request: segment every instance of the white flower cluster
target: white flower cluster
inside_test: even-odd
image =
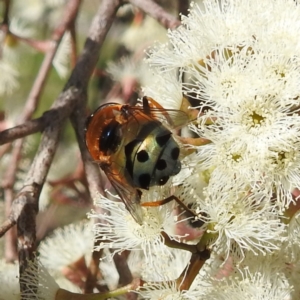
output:
[[[254,290],[261,290],[261,296],[256,299],[299,299],[299,288],[293,286],[298,273],[299,239],[293,239],[299,228],[299,221],[293,221],[292,230],[289,224],[294,213],[291,208],[297,203],[300,186],[300,24],[300,1],[286,0],[212,0],[204,2],[204,9],[193,3],[188,17],[182,17],[182,26],[168,33],[169,40],[167,44],[156,45],[150,53],[148,60],[155,78],[144,90],[147,96],[152,97],[165,108],[179,109],[184,98],[190,98],[199,112],[197,120],[190,127],[197,135],[210,141],[204,145],[190,145],[194,149],[192,165],[188,163],[188,156],[182,167],[191,169],[189,177],[183,170],[174,179],[172,188],[175,194],[195,212],[204,223],[203,230],[206,237],[205,246],[220,259],[219,265],[210,264],[205,267],[205,273],[196,277],[190,293],[180,292],[180,284],[161,285],[164,292],[153,293],[158,289],[158,283],[139,291],[145,299],[198,299],[201,294],[206,299],[229,299],[234,294],[237,300],[244,296],[248,299],[255,299]],[[116,203],[101,198],[99,205],[111,211],[97,227],[97,235],[101,240],[100,248],[110,247],[119,249],[142,250],[145,256],[145,268],[156,259],[157,272],[171,273],[158,253],[168,253],[160,232],[165,231],[171,239],[178,241],[188,240],[192,243],[204,243],[197,233],[190,239],[188,231],[175,231],[181,221],[180,216],[173,224],[173,231],[168,229],[166,222],[173,215],[172,206],[162,207],[154,210],[143,208],[147,217],[143,225],[128,225],[128,212],[122,214]],[[260,265],[267,256],[276,267],[277,277],[270,270],[266,264]],[[168,280],[175,280],[180,272],[173,265],[173,277],[168,275]],[[250,270],[246,264],[249,254],[258,258],[251,261],[252,266]],[[227,280],[216,283],[212,278],[220,278],[220,272]],[[211,287],[206,290],[200,282],[200,277]],[[286,255],[282,248],[296,253]],[[224,287],[229,291],[222,295]],[[178,250],[177,257],[184,251]]]

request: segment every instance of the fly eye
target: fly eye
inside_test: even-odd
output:
[[[117,148],[121,141],[120,133],[119,131],[120,125],[117,121],[113,120],[103,128],[100,138],[99,143],[99,149],[105,153],[108,151],[110,151],[114,152]]]

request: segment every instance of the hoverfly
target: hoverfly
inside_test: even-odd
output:
[[[170,129],[181,127],[185,125],[189,122],[189,116],[182,111],[176,110],[167,110],[162,108],[156,101],[149,97],[144,97],[142,106],[137,106],[123,105],[115,103],[110,103],[102,105],[87,119],[85,131],[85,138],[87,147],[92,157],[100,166],[131,214],[138,223],[142,225],[142,210],[140,205],[142,190],[147,190],[151,187],[157,185],[161,186],[166,184],[170,177],[179,173],[181,169],[180,154],[180,147],[174,138]]]

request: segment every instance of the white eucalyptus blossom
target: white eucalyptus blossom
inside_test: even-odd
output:
[[[231,271],[213,288],[207,290],[206,299],[296,299],[299,294],[293,287],[295,281],[290,276],[296,279],[299,247],[299,230],[297,213],[291,220],[287,209],[298,202],[297,192],[300,188],[300,49],[300,2],[291,0],[259,1],[236,0],[204,1],[203,7],[193,3],[188,16],[182,16],[182,25],[176,29],[168,32],[169,43],[155,45],[149,52],[148,62],[156,79],[144,87],[145,94],[152,97],[164,107],[179,109],[184,98],[190,98],[199,112],[197,121],[189,126],[200,137],[211,141],[205,145],[190,145],[196,152],[186,158],[193,157],[193,163],[174,178],[172,191],[197,214],[197,218],[203,222],[204,241],[200,235],[193,238],[193,243],[205,243],[212,253],[223,259],[223,264],[207,270],[206,277],[215,280],[221,274],[217,271],[231,264]],[[265,264],[261,268],[259,264],[265,258],[272,258],[272,270]],[[248,259],[249,255],[257,257],[257,263]],[[287,273],[287,266],[291,267],[292,273]]]
[[[61,17],[62,8],[66,2],[65,0],[43,0],[45,1],[37,0],[28,0],[27,5],[22,1],[17,1],[13,3],[13,12],[21,18],[26,21],[35,23],[42,20],[47,22],[48,20],[50,27],[56,24],[59,19],[58,16]],[[53,21],[57,21],[54,24]]]
[[[128,56],[124,56],[117,62],[109,62],[108,64],[107,71],[112,77],[115,81],[123,82],[126,78],[132,78],[137,79],[140,77],[141,73],[141,65],[139,61],[135,61],[135,60]]]
[[[267,196],[276,193],[276,204],[283,209],[293,201],[291,191],[295,188],[299,188],[299,115],[299,61],[298,50],[300,46],[297,30],[298,26],[299,6],[295,1],[242,1],[204,1],[204,10],[194,4],[189,15],[182,20],[183,25],[176,30],[169,32],[169,43],[158,46],[150,52],[149,64],[161,72],[161,77],[168,77],[177,69],[188,81],[182,84],[181,93],[200,101],[199,108],[203,114],[199,118],[199,126],[192,128],[203,137],[212,141],[209,145],[199,147],[199,160],[204,162],[202,169],[213,169],[211,185],[220,190],[228,184],[227,177],[232,183],[236,180],[249,185],[250,192],[262,190]],[[158,97],[161,104],[168,106],[169,102],[162,97]],[[174,79],[173,84],[178,80]]]
[[[56,52],[55,56],[52,62],[53,66],[61,78],[65,78],[67,76],[70,69],[69,66],[70,66],[71,46],[71,36],[69,32],[66,32],[63,36],[63,37]]]
[[[26,285],[26,290],[24,294],[22,294],[22,299],[41,299],[50,300],[55,299],[57,291],[59,290],[59,286],[54,279],[48,272],[46,268],[38,261],[34,262],[29,262],[28,266],[23,276],[20,281],[21,284]]]
[[[5,299],[17,300],[19,299],[20,289],[18,280],[19,272],[19,267],[17,264],[11,263],[7,263],[3,260],[0,260],[0,300],[7,300]]]
[[[141,52],[148,47],[152,45],[156,41],[158,40],[162,42],[166,40],[166,29],[162,27],[159,23],[154,20],[153,18],[146,16],[142,23],[137,24],[133,23],[122,35],[121,39],[121,43],[125,45],[127,49],[128,49],[134,52],[139,51]]]
[[[96,251],[106,248],[111,248],[115,249],[113,254],[122,252],[124,250],[135,250],[143,252],[147,263],[153,264],[158,255],[164,256],[166,259],[172,255],[168,247],[165,246],[163,237],[160,233],[170,226],[170,223],[175,221],[170,209],[169,205],[165,205],[158,207],[143,207],[144,220],[141,225],[137,223],[126,209],[124,204],[122,202],[111,200],[101,195],[100,198],[95,201],[95,204],[107,212],[103,215],[93,211],[89,216],[99,219],[98,223],[95,224],[94,228],[96,241],[100,242],[95,247]],[[180,236],[174,235],[170,235],[170,239],[178,240]]]
[[[214,281],[213,287],[207,295],[205,295],[205,299],[213,300],[217,299],[224,300],[237,300],[243,298],[247,299],[270,300],[288,300],[293,299],[293,288],[283,273],[274,273],[269,271],[272,270],[267,268],[260,272],[251,273],[247,268],[245,268],[220,281]]]
[[[52,235],[41,242],[39,248],[39,257],[44,266],[53,274],[57,274],[63,270],[63,268],[67,267],[78,260],[83,257],[89,262],[91,256],[93,245],[93,240],[92,223],[84,221],[73,224],[68,225],[62,228],[59,228],[54,231]],[[50,252],[54,255],[49,255]]]
[[[283,248],[282,246],[282,255],[286,260],[288,264],[293,265],[297,265],[300,260],[300,214],[298,210],[291,218],[288,225],[287,232],[286,240],[284,246]],[[288,220],[288,217],[285,217],[286,220]]]
[[[18,71],[17,71],[12,63],[3,59],[1,60],[0,61],[0,70],[1,74],[5,74],[5,76],[2,76],[0,82],[0,95],[9,94],[10,94],[19,87],[18,79],[19,75]]]
[[[143,89],[144,94],[155,99],[158,103],[163,103],[163,107],[166,109],[180,109],[182,102],[183,95],[182,94],[182,87],[181,76],[179,76],[175,70],[162,75],[157,70],[153,69],[153,74],[149,77],[151,78],[150,82],[146,82],[147,84]]]
[[[17,17],[13,17],[10,21],[9,28],[10,33],[6,33],[2,30],[0,33],[1,50],[0,69],[1,76],[0,81],[0,97],[6,94],[10,95],[19,88],[20,70],[21,60],[21,56],[24,55],[24,51],[29,51],[14,35],[23,38],[31,38],[34,34],[34,30],[29,24],[29,23]]]
[[[152,264],[149,264],[146,260],[142,260],[143,264],[142,269],[140,275],[145,281],[154,282],[167,280],[176,280],[181,274],[185,272],[185,269],[189,263],[191,257],[191,253],[187,251],[183,251],[179,249],[174,249],[170,248],[167,254],[163,252],[159,253],[154,253],[156,254]]]
[[[188,299],[194,300],[199,299],[199,293],[197,297],[193,295],[193,291],[185,290],[180,290],[180,287],[176,281],[166,281],[166,278],[165,281],[153,283],[149,283],[145,285],[140,289],[139,293],[142,297],[142,299],[149,299],[154,300],[158,299],[165,300],[190,300]]]
[[[19,265],[6,263],[4,261],[0,261],[0,300],[16,300],[20,299],[20,283],[24,286],[26,286],[26,290],[22,295],[22,299],[35,299],[52,300],[56,299],[56,294],[60,288],[58,284],[54,278],[50,276],[47,270],[41,263],[38,259],[34,262],[28,262],[28,265],[21,279],[19,279]],[[80,294],[79,288],[72,286],[64,284],[64,288]]]
[[[149,53],[150,79],[143,88],[145,95],[154,99],[164,108],[178,110],[185,106],[186,99],[190,99],[198,113],[197,118],[190,121],[189,126],[196,138],[186,139],[173,135],[180,145],[182,167],[180,173],[173,177],[164,187],[155,187],[143,192],[141,203],[165,199],[172,194],[178,198],[158,207],[142,206],[143,224],[137,224],[122,202],[110,200],[101,195],[95,202],[102,213],[94,211],[89,215],[98,220],[94,228],[97,242],[96,251],[105,249],[105,259],[129,249],[132,272],[145,281],[138,291],[140,299],[276,299],[291,300],[298,299],[299,293],[296,283],[299,273],[299,222],[297,213],[291,218],[291,205],[297,204],[300,187],[300,15],[300,2],[292,0],[206,0],[201,7],[193,3],[188,16],[182,16],[182,25],[168,33],[168,43],[156,44]],[[122,65],[108,67],[116,80],[120,80],[137,66],[123,61]],[[185,290],[181,286],[181,281],[191,287]],[[112,276],[112,286],[118,281]],[[172,251],[167,245],[179,248]],[[165,115],[173,113],[167,110]]]

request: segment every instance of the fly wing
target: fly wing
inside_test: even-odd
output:
[[[189,123],[193,121],[193,120],[190,116],[190,115],[185,112],[180,110],[170,109],[165,109],[158,103],[153,99],[145,96],[143,99],[143,106],[139,107],[139,106],[132,107],[133,115],[135,110],[142,111],[142,113],[153,119],[159,120],[162,124],[166,125],[172,129],[179,129],[185,126]]]
[[[105,172],[109,180],[119,196],[125,205],[127,209],[135,220],[135,221],[141,225],[143,222],[143,216],[142,209],[140,204],[141,196],[138,190],[130,185],[126,181],[121,179],[120,175],[109,173],[111,172]]]

